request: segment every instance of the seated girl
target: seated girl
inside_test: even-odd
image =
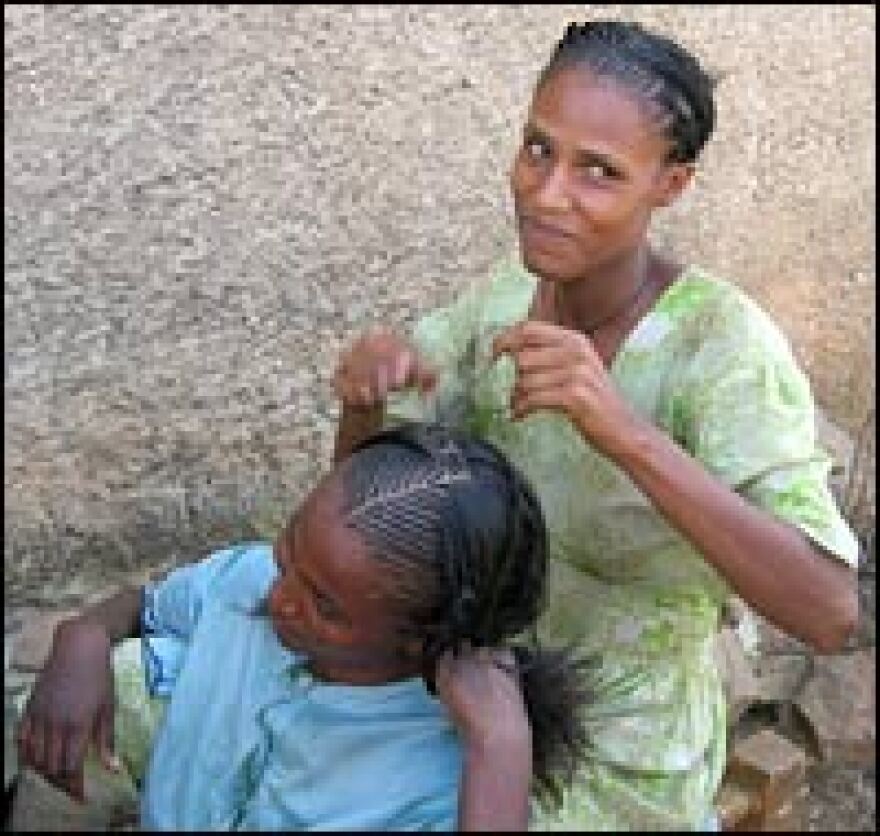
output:
[[[119,754],[139,779],[141,826],[150,829],[521,829],[528,823],[529,789],[549,802],[570,776],[585,744],[576,715],[584,700],[576,662],[563,652],[537,648],[531,628],[539,615],[545,573],[546,534],[538,502],[521,475],[490,445],[432,425],[412,425],[374,435],[328,475],[303,502],[273,546],[261,543],[238,545],[176,570],[157,584],[121,593],[58,626],[49,658],[28,702],[18,733],[21,759],[74,797],[83,798],[83,762],[90,741],[107,767],[114,766],[113,729],[125,710],[114,698],[112,645],[127,637],[142,637],[143,674],[157,719],[143,771],[117,723]]]

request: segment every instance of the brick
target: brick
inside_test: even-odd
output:
[[[133,783],[125,772],[117,774],[105,771],[92,757],[86,760],[84,777],[86,801],[83,805],[74,800],[29,768],[22,770],[11,808],[10,832],[44,831],[49,832],[102,832],[123,829],[137,821],[138,811],[138,793]]]
[[[800,748],[770,729],[766,729],[735,743],[729,759],[726,779],[758,797],[754,804],[763,816],[782,809],[804,782],[806,774],[807,756]]]
[[[736,632],[731,627],[723,627],[716,638],[715,650],[728,707],[728,723],[733,726],[751,705],[759,699],[760,694],[757,680],[753,672],[751,663],[745,654]]]
[[[75,615],[77,610],[28,610],[21,612],[22,625],[18,634],[14,637],[10,664],[12,668],[23,670],[41,670],[51,648],[55,626],[63,619]]]
[[[760,799],[757,793],[730,780],[725,780],[720,788],[715,800],[715,807],[723,831],[736,830],[741,828],[744,823],[754,818],[760,811]]]
[[[876,657],[874,648],[843,655],[816,657],[814,672],[795,704],[809,725],[823,760],[851,766],[870,766],[876,762],[876,699],[875,695]]]
[[[762,657],[757,661],[755,670],[758,692],[761,700],[765,702],[782,703],[792,703],[801,693],[810,673],[811,661],[809,657],[799,654],[783,654]]]
[[[759,639],[759,649],[761,654],[805,654],[811,652],[809,647],[803,642],[789,635],[759,615],[755,614]]]

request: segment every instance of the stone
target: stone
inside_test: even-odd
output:
[[[849,466],[853,459],[854,447],[853,439],[841,428],[833,422],[823,409],[816,408],[816,426],[818,443],[828,454],[832,460],[831,476],[832,480],[839,480],[841,485],[845,485]]]
[[[765,818],[784,809],[785,804],[792,800],[806,778],[807,756],[801,749],[771,729],[765,729],[735,743],[729,758],[725,780],[752,796],[748,806],[750,817]]]
[[[4,693],[4,788],[8,791],[18,772],[17,747],[15,741],[15,732],[17,725],[18,712],[13,698],[10,694]]]
[[[759,811],[759,799],[757,794],[730,780],[724,780],[715,799],[715,809],[720,821],[721,831],[727,831],[741,829],[744,823],[754,818]]]
[[[815,670],[794,704],[809,725],[821,757],[825,761],[854,766],[872,766],[876,759],[876,698],[875,694],[876,650],[873,648],[842,655],[815,658]]]
[[[808,646],[800,640],[786,633],[758,614],[753,614],[757,626],[758,640],[758,650],[761,655],[776,654],[803,654],[811,652]]]
[[[798,832],[806,830],[806,823],[807,817],[805,803],[796,796],[785,801],[779,808],[767,811],[759,821],[760,830],[780,832]]]
[[[799,696],[809,676],[811,669],[811,657],[799,654],[779,654],[781,655],[763,656],[756,661],[755,671],[758,693],[761,701],[777,703],[791,703]]]
[[[77,614],[77,610],[31,610],[22,612],[22,625],[18,634],[13,640],[13,645],[10,665],[15,669],[35,671],[42,669],[51,648],[55,626],[62,620]]]
[[[138,792],[126,772],[114,773],[106,771],[92,758],[86,760],[84,779],[86,802],[82,805],[29,768],[22,770],[12,803],[9,829],[13,832],[41,831],[50,832],[62,832],[111,831],[128,828],[138,820]]]
[[[750,705],[759,699],[760,693],[758,682],[753,672],[751,663],[745,653],[735,629],[725,626],[720,630],[715,643],[715,650],[728,707],[728,722],[731,726],[737,722]]]

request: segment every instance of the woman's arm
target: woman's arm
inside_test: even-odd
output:
[[[585,439],[627,472],[672,526],[682,533],[748,604],[786,631],[824,652],[837,650],[857,624],[858,606],[854,571],[825,554],[796,529],[747,502],[708,471],[664,433],[636,415],[615,388],[597,352],[585,335],[550,323],[530,321],[514,326],[495,341],[495,354],[510,352],[517,363],[517,380],[510,403],[516,420],[541,409],[565,414]]]
[[[414,386],[425,392],[435,385],[435,373],[420,357],[408,341],[387,330],[381,330],[362,336],[342,355],[335,373],[334,388],[342,406],[334,452],[334,462],[338,464],[349,456],[357,444],[379,430],[383,422],[385,401],[389,393]]]
[[[606,444],[606,452],[637,484],[669,522],[685,536],[728,581],[738,595],[782,629],[825,653],[838,649],[856,626],[858,615],[855,571],[842,562],[821,552],[802,532],[752,505],[707,472],[705,468],[658,429],[632,415]]]
[[[383,403],[378,403],[369,407],[361,408],[342,402],[341,413],[337,429],[334,451],[334,463],[338,464],[348,458],[356,446],[381,428],[383,420]]]

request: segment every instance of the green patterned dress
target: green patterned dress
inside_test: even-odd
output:
[[[428,398],[410,391],[390,399],[385,422],[438,419],[465,426],[497,444],[529,476],[539,493],[550,531],[552,557],[546,611],[540,630],[545,639],[570,642],[599,659],[589,685],[596,696],[584,718],[591,739],[590,753],[559,812],[536,811],[533,829],[699,829],[708,821],[725,762],[725,705],[712,647],[721,608],[730,591],[725,582],[663,518],[623,471],[591,447],[562,415],[543,413],[512,423],[507,406],[515,373],[510,357],[490,361],[491,339],[504,327],[527,317],[538,280],[516,262],[507,262],[487,281],[471,285],[451,306],[430,313],[417,324],[413,337],[420,350],[439,369],[438,386]],[[848,564],[856,565],[859,550],[826,485],[831,461],[817,445],[811,390],[779,329],[740,289],[697,268],[689,268],[668,288],[621,347],[609,371],[615,385],[637,412],[668,434],[711,473],[749,501],[804,531],[811,539]]]

